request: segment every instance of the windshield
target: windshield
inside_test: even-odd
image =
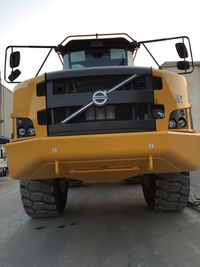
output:
[[[64,69],[76,69],[88,67],[103,66],[118,66],[127,65],[127,51],[124,49],[112,48],[108,48],[110,49],[104,49],[96,50],[98,49],[92,50],[83,50],[72,52],[69,53],[64,56]]]

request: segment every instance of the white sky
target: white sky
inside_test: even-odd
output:
[[[122,1],[112,0],[102,0],[100,1],[92,0],[0,0],[0,68],[2,79],[3,77],[4,51],[7,45],[56,45],[62,41],[66,36],[74,34],[82,34],[120,32],[126,32],[138,41],[158,38],[185,35],[189,36],[192,45],[194,60],[199,62],[200,58],[199,15],[199,4],[197,0],[136,0],[126,0]],[[5,86],[11,88],[10,84]]]

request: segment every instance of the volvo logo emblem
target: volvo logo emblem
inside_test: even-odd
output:
[[[93,94],[92,99],[93,103],[98,106],[102,106],[106,104],[107,100],[108,100],[107,93],[106,91],[97,91]]]

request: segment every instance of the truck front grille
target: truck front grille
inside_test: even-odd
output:
[[[58,73],[53,75],[47,76],[46,90],[47,108],[48,109],[38,112],[38,124],[47,124],[49,136],[66,135],[92,134],[105,133],[126,132],[153,131],[157,128],[153,115],[153,111],[155,107],[154,100],[154,89],[161,89],[162,85],[160,78],[152,78],[151,71],[148,67],[140,69],[130,68],[126,69],[128,73],[116,74],[116,68],[110,69],[106,71],[101,69],[100,74],[97,70],[95,73],[88,71],[87,75],[84,73],[73,71],[70,76],[70,72]],[[91,102],[93,93],[99,90],[107,91],[117,84],[134,74],[134,71],[139,72],[137,78],[113,92],[109,94],[108,101],[105,106],[99,107],[94,105],[89,107],[75,117],[64,123],[63,122],[65,119]]]

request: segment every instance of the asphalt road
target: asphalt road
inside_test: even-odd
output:
[[[5,178],[0,177],[0,267],[7,267],[58,267],[153,267],[200,267],[200,213],[188,207],[183,212],[173,213],[157,213],[149,210],[144,202],[141,187],[119,183],[111,184],[96,184],[85,185],[80,188],[70,189],[67,206],[64,213],[61,217],[53,219],[31,219],[24,212],[21,204],[18,186],[18,182]]]

